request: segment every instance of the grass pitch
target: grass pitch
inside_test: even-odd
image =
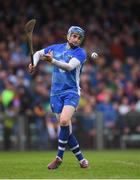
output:
[[[47,169],[47,165],[50,161],[54,159],[56,152],[0,152],[0,179],[11,179],[9,178],[18,179],[23,178],[30,179],[43,179],[41,178],[48,179],[84,179],[103,178],[110,179],[117,178],[115,179],[124,178],[129,178],[133,179],[136,178],[140,178],[140,150],[127,150],[125,151],[120,150],[116,151],[84,151],[85,157],[90,161],[90,167],[87,169],[81,169],[77,161],[71,152],[65,152],[64,160],[62,164],[59,169],[55,170],[51,170],[51,171]]]

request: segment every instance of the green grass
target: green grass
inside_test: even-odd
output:
[[[105,179],[114,178],[129,178],[133,179],[136,178],[140,178],[140,150],[129,150],[123,151],[84,151],[85,156],[89,160],[90,164],[90,168],[86,169],[81,169],[78,163],[74,157],[71,152],[66,152],[64,160],[62,164],[59,169],[51,171],[47,169],[47,165],[50,161],[54,159],[55,155],[55,152],[0,152],[0,179],[21,178],[35,179],[39,178],[52,179],[80,179],[107,178]]]

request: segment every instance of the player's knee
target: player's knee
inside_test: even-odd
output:
[[[67,119],[60,118],[60,124],[61,126],[65,126],[69,125],[69,120]]]

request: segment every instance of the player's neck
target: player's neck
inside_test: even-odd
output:
[[[77,48],[77,46],[73,46],[67,42],[66,47],[68,49],[72,49]]]

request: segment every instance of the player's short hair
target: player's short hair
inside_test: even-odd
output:
[[[81,40],[83,40],[85,36],[85,32],[81,27],[77,26],[71,26],[68,31],[67,35],[69,36],[73,33],[76,33],[80,35],[81,36]]]

